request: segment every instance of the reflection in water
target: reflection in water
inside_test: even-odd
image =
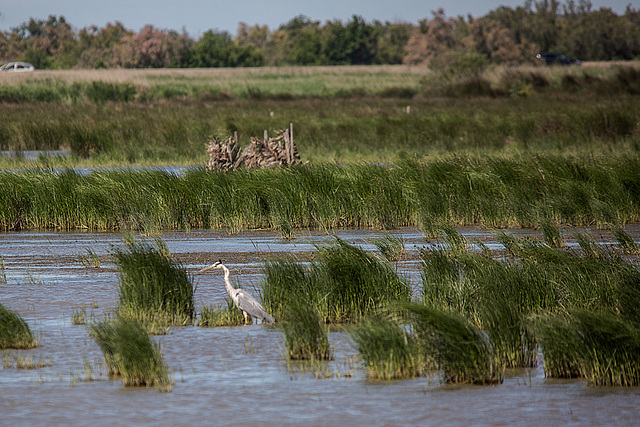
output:
[[[330,335],[335,360],[314,366],[285,362],[282,330],[258,325],[230,328],[175,327],[168,336],[154,337],[162,343],[165,360],[173,373],[175,382],[172,393],[159,393],[152,389],[124,389],[119,382],[106,379],[100,350],[88,336],[86,327],[72,325],[73,312],[83,308],[89,316],[100,316],[117,305],[117,272],[109,257],[114,245],[122,245],[122,235],[106,233],[9,233],[0,235],[0,255],[4,258],[7,283],[0,284],[0,302],[22,315],[39,337],[40,348],[6,353],[50,360],[52,365],[30,371],[7,368],[0,370],[0,424],[13,425],[162,423],[168,424],[304,424],[311,425],[344,424],[371,425],[512,424],[587,424],[628,425],[637,423],[640,389],[586,387],[581,381],[545,380],[542,368],[509,372],[503,384],[489,387],[441,385],[435,376],[401,381],[368,381],[355,356],[355,351],[344,332],[334,331]],[[230,236],[221,232],[196,232],[192,233],[168,233],[162,236],[171,252],[188,268],[196,283],[197,308],[224,301],[225,291],[222,275],[198,275],[196,271],[221,257],[244,282],[260,287],[262,262],[272,254],[304,254],[314,250],[316,244],[332,240],[329,236],[311,233],[288,242],[269,232]],[[401,230],[411,257],[397,265],[417,286],[421,280],[417,249],[428,244],[417,230]],[[349,242],[374,250],[368,240],[377,233],[351,230],[336,233]],[[492,249],[499,246],[490,232],[473,229],[463,230],[469,239],[483,239]],[[87,267],[80,260],[89,250],[100,259],[100,267]]]

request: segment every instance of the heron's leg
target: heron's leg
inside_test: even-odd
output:
[[[243,311],[243,312],[245,323],[246,326],[248,323],[248,315],[246,311]]]

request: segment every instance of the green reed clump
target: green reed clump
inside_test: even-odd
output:
[[[37,343],[27,323],[17,314],[0,304],[0,349],[29,349],[37,346]]]
[[[114,259],[120,270],[119,279],[119,311],[143,321],[166,323],[168,325],[182,325],[190,323],[194,316],[194,291],[192,281],[184,268],[171,259],[166,248],[161,241],[157,241],[157,247],[153,247],[149,243],[129,241],[124,248],[116,248],[114,255]]]
[[[318,253],[318,261],[316,265],[320,281],[324,281],[329,291],[326,298],[329,313],[335,313],[336,319],[342,317],[342,321],[356,321],[361,317],[373,312],[378,308],[393,302],[410,300],[411,292],[410,285],[388,264],[380,261],[361,248],[349,244],[341,239],[336,238],[334,244],[320,247]]]
[[[577,332],[575,327],[569,323],[566,315],[556,315],[546,314],[544,315],[532,315],[529,322],[529,328],[542,350],[544,358],[544,372],[547,377],[556,378],[580,378],[579,362],[576,357],[580,350],[577,340],[575,336]]]
[[[567,159],[540,156],[515,160],[499,158],[443,158],[424,161],[406,161],[396,165],[353,164],[349,165],[321,164],[259,170],[241,170],[225,173],[196,169],[179,176],[159,171],[95,171],[85,176],[69,170],[61,173],[49,171],[0,172],[0,183],[5,190],[0,193],[0,230],[49,229],[139,230],[148,232],[172,229],[225,228],[233,232],[262,228],[277,230],[286,238],[292,237],[297,229],[308,228],[325,230],[343,227],[387,229],[396,227],[418,225],[431,237],[447,225],[530,226],[540,223],[542,218],[557,224],[607,224],[640,220],[640,156],[615,159]]]
[[[291,299],[286,309],[282,323],[285,336],[286,353],[289,360],[309,360],[313,361],[322,360],[332,360],[329,339],[328,327],[325,325],[320,316],[306,301],[302,300],[294,302]]]
[[[580,376],[592,384],[598,386],[618,386],[637,387],[640,383],[640,362],[638,358],[640,351],[640,330],[635,326],[610,313],[602,312],[597,313],[584,310],[574,310],[567,315],[547,314],[538,316],[532,319],[532,329],[541,344],[545,360],[545,372],[547,376],[568,377]]]
[[[308,271],[301,265],[292,260],[276,260],[265,264],[265,282],[262,287],[263,291],[263,300],[270,311],[276,317],[282,317],[285,313],[286,307],[291,301],[304,300],[322,317],[323,321],[331,323],[356,322],[362,317],[374,312],[380,307],[395,301],[410,301],[410,285],[399,276],[391,266],[363,250],[336,237],[334,244],[319,247],[316,259],[312,263]]]
[[[471,320],[487,333],[494,347],[494,354],[506,367],[527,366],[535,366],[535,343],[527,333],[523,323],[525,314],[535,307],[546,304],[549,296],[545,294],[547,287],[540,285],[544,282],[526,269],[522,269],[517,265],[506,264],[490,258],[483,254],[457,250],[435,249],[421,252],[423,263],[423,300],[426,307],[453,313]]]
[[[407,253],[402,236],[397,236],[386,234],[382,236],[384,237],[370,239],[371,242],[388,262],[396,262],[403,258]]]
[[[611,230],[618,243],[623,250],[629,253],[638,254],[640,250],[637,245],[631,237],[622,227],[618,226],[614,226]]]
[[[153,342],[146,333],[141,323],[134,319],[118,317],[114,322],[104,321],[93,323],[89,326],[90,334],[103,352],[108,369],[109,375],[120,379],[125,386],[138,386],[155,387],[164,391],[171,391],[171,384],[168,369],[163,360],[159,345]]]
[[[540,227],[542,230],[544,240],[546,244],[550,247],[555,248],[559,248],[563,246],[563,241],[561,233],[558,227],[549,220],[546,219],[541,222]]]
[[[406,306],[410,314],[412,324],[415,329],[416,336],[421,348],[429,359],[434,361],[438,369],[442,370],[445,382],[456,383],[490,384],[502,381],[504,365],[493,353],[493,348],[486,335],[471,322],[460,315],[431,308],[424,305],[411,304]]]
[[[366,367],[369,378],[386,380],[410,378],[420,376],[425,372],[427,365],[424,355],[414,335],[408,332],[406,328],[393,319],[376,316],[367,316],[360,323],[348,331]]]
[[[232,300],[228,299],[225,306],[204,307],[200,313],[200,317],[198,321],[198,326],[205,327],[215,327],[238,326],[245,325],[245,320],[242,311],[236,307]],[[253,322],[253,318],[249,315],[247,322],[252,325]]]
[[[610,310],[618,312],[630,322],[638,322],[636,305],[640,303],[640,292],[637,288],[640,278],[637,268],[614,251],[597,249],[584,237],[582,254],[568,249],[555,248],[535,240],[519,240],[502,233],[499,237],[509,252],[506,259],[495,259],[486,254],[450,248],[442,249],[422,250],[423,268],[423,302],[429,307],[454,312],[472,321],[486,333],[493,346],[493,353],[506,367],[522,367],[535,366],[537,362],[536,339],[531,333],[526,320],[531,314],[543,310],[565,312],[578,309],[596,312]]]

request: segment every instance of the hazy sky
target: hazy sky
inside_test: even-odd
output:
[[[162,29],[185,30],[192,37],[197,37],[209,29],[227,31],[234,35],[239,22],[268,25],[271,30],[301,14],[323,23],[328,20],[339,19],[346,23],[355,13],[369,22],[375,20],[395,22],[399,21],[415,23],[420,19],[431,16],[431,11],[443,7],[447,16],[468,15],[481,16],[501,5],[514,7],[525,4],[523,0],[356,0],[122,0],[1,0],[0,5],[0,30],[8,30],[25,22],[30,18],[45,19],[50,15],[63,16],[76,30],[91,25],[102,27],[109,22],[121,21],[126,28],[138,32],[146,23]],[[619,14],[624,13],[627,4],[640,9],[640,0],[592,0],[593,8],[607,7]]]

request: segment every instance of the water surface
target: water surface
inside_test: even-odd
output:
[[[399,425],[540,425],[637,425],[640,418],[640,388],[592,388],[577,380],[546,380],[542,367],[508,372],[503,384],[494,386],[442,385],[435,376],[399,381],[368,381],[351,344],[343,331],[330,333],[335,360],[314,369],[284,360],[284,337],[280,329],[256,325],[228,328],[175,327],[167,336],[153,337],[162,343],[165,361],[174,375],[173,391],[167,394],[144,388],[124,388],[120,382],[106,378],[100,350],[88,335],[86,327],[72,325],[73,312],[81,309],[98,317],[116,307],[118,275],[110,256],[115,246],[122,246],[122,235],[113,233],[0,233],[0,256],[4,257],[6,282],[0,285],[0,302],[19,313],[37,334],[40,346],[31,350],[5,352],[5,357],[20,355],[51,362],[50,366],[30,370],[0,369],[0,413],[1,425],[131,425],[136,423],[168,425]],[[200,274],[196,271],[220,258],[231,268],[233,279],[254,290],[260,289],[262,263],[273,256],[297,255],[303,258],[332,237],[316,233],[302,233],[291,241],[283,241],[275,233],[229,234],[206,231],[189,233],[175,232],[160,236],[177,259],[188,269],[196,282],[196,308],[223,302],[226,295],[221,273]],[[418,288],[420,281],[419,248],[438,243],[425,240],[416,229],[393,232],[402,236],[410,255],[397,266]],[[370,239],[380,233],[348,230],[335,233],[349,242],[373,251]],[[492,231],[471,228],[462,230],[469,240],[479,239],[496,251],[501,248]],[[100,262],[98,269],[84,265],[81,258],[93,254]],[[533,230],[518,230],[513,233],[534,236]],[[637,242],[637,229],[630,230]],[[602,232],[589,230],[596,237]]]

